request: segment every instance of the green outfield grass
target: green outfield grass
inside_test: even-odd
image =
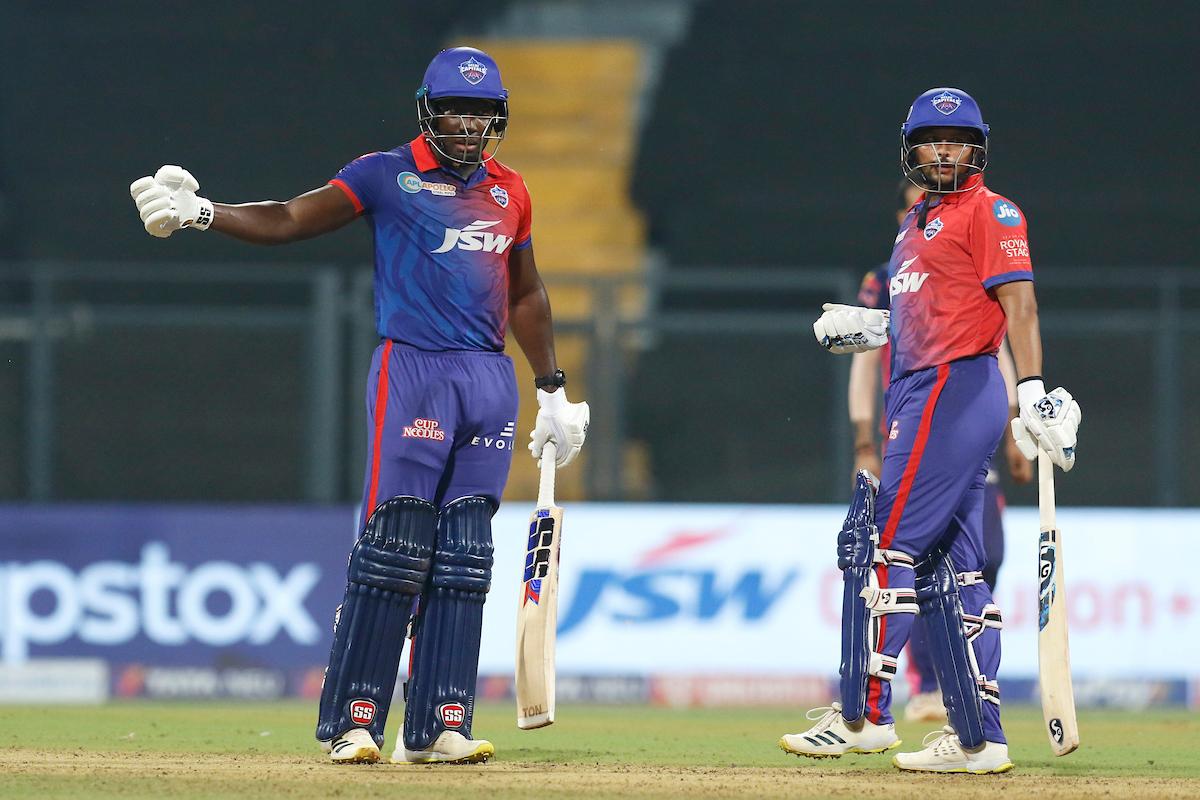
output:
[[[895,772],[887,755],[816,762],[799,759],[775,749],[779,735],[806,727],[800,711],[741,709],[679,711],[633,707],[564,707],[555,726],[525,733],[516,729],[511,705],[483,705],[476,713],[475,732],[496,744],[497,760],[480,767],[328,766],[312,740],[315,704],[144,703],[126,702],[99,707],[0,707],[0,797],[169,797],[173,798],[390,796],[403,797],[641,797],[925,797],[953,787],[953,797],[1076,797],[1107,794],[1113,797],[1200,797],[1200,718],[1186,711],[1084,712],[1080,717],[1082,748],[1067,758],[1053,758],[1043,737],[1040,713],[1031,708],[1006,709],[1005,716],[1016,771],[999,777],[916,776]],[[932,726],[899,724],[906,749],[915,749]],[[396,729],[389,725],[389,753]]]

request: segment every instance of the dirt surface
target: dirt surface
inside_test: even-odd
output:
[[[895,800],[941,796],[962,800],[1006,798],[1194,798],[1200,795],[1200,780],[1022,774],[1019,769],[1000,776],[927,776],[801,763],[775,768],[747,767],[679,767],[495,762],[476,766],[333,766],[313,758],[288,757],[76,751],[50,753],[40,750],[9,748],[0,750],[0,795],[5,797],[74,798],[204,798],[259,797],[316,798],[344,797],[517,798],[722,798],[727,797],[772,798],[874,797]]]

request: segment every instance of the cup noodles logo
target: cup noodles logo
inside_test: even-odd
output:
[[[402,436],[410,438],[421,438],[436,441],[445,441],[445,431],[440,428],[440,424],[437,420],[420,418],[416,418],[411,426],[403,426]]]

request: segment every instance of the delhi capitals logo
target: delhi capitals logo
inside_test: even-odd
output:
[[[494,200],[503,208],[507,208],[509,201],[509,197],[507,191],[502,187],[498,186],[494,186],[490,189],[490,193]]]
[[[931,100],[935,109],[944,115],[949,115],[953,113],[958,109],[962,102],[961,98],[949,92],[944,92]]]
[[[488,71],[488,67],[478,61],[473,56],[459,65],[460,72],[466,81],[473,85],[479,84],[485,77]]]
[[[943,229],[944,225],[942,219],[938,218],[928,223],[923,231],[924,239],[928,241],[931,240]]]

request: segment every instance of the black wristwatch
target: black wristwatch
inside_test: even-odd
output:
[[[546,376],[536,377],[534,382],[536,388],[541,389],[549,387],[563,387],[566,383],[566,377],[563,370],[557,369],[550,375]]]

